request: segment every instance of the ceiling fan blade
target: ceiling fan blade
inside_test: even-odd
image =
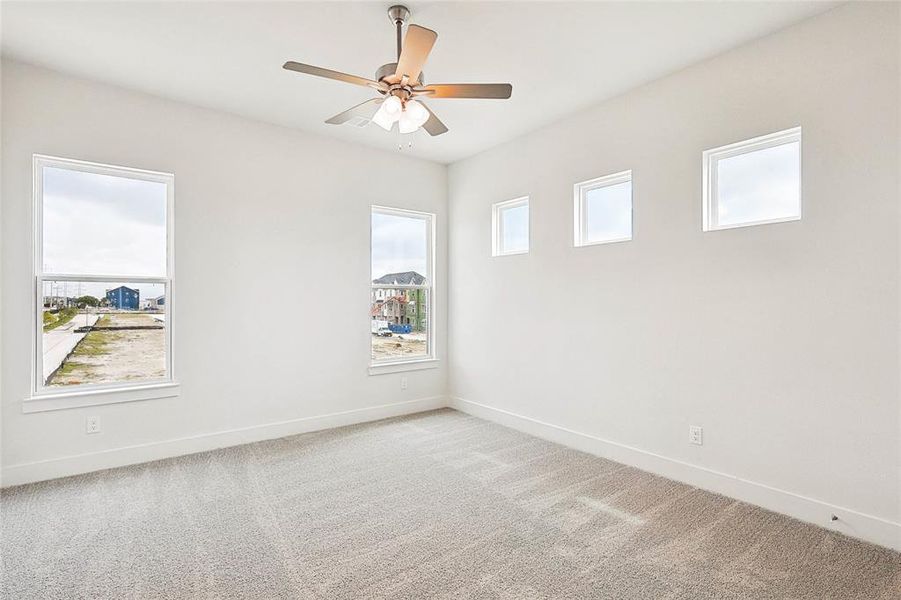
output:
[[[354,118],[359,117],[370,119],[373,115],[373,109],[385,100],[382,98],[373,98],[357,105],[343,112],[336,115],[325,121],[327,124],[340,125]]]
[[[376,81],[361,77],[314,66],[292,61],[288,61],[283,66],[284,69],[316,76],[378,89],[382,89],[384,86]]]
[[[421,126],[432,136],[437,136],[447,132],[448,128],[438,118],[425,104],[420,101],[419,103],[429,112],[429,119]]]
[[[415,95],[423,95],[432,98],[468,98],[491,99],[509,99],[512,94],[512,85],[508,83],[491,83],[487,84],[430,84],[413,90]]]
[[[418,82],[421,71],[437,38],[437,33],[426,28],[416,25],[409,25],[398,61],[395,76],[399,81],[405,74],[412,83]]]

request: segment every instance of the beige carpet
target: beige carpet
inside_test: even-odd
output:
[[[73,598],[429,598],[786,599],[901,599],[901,555],[753,507],[553,444],[450,410],[428,413],[9,489],[2,493],[2,598],[30,599]]]

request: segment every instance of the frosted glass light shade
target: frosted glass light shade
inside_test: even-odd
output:
[[[429,116],[428,110],[421,104],[413,99],[407,102],[399,121],[399,128],[401,133],[410,133],[414,132],[428,120]]]
[[[394,96],[391,96],[383,102],[379,109],[373,117],[372,121],[387,131],[392,129],[394,122],[398,121],[401,117],[403,112],[403,107],[400,99]]]

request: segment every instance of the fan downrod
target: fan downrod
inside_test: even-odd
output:
[[[397,60],[399,60],[402,51],[403,29],[408,23],[412,13],[408,7],[401,5],[394,5],[389,8],[387,12],[390,21],[395,26],[396,34],[396,46]],[[376,72],[374,80],[382,82],[387,78],[394,75],[397,67],[397,62],[383,64]],[[408,88],[405,93],[399,93],[391,94],[402,96],[403,101],[412,96]],[[421,72],[419,79],[420,85],[424,83],[424,76]],[[402,91],[403,86],[393,85],[391,93],[400,87]]]

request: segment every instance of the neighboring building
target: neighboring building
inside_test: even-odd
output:
[[[75,299],[71,297],[59,296],[43,296],[43,307],[53,309],[61,309],[75,306]]]
[[[164,309],[165,305],[165,296],[163,295],[158,297],[146,299],[141,302],[141,308],[145,310],[160,310]]]
[[[426,283],[425,277],[414,271],[387,274],[371,282],[375,285],[397,285],[397,288],[377,288],[372,291],[371,319],[376,320],[385,320],[392,324],[403,325],[410,325],[414,331],[424,331],[427,327],[427,316],[426,312],[427,300],[426,291],[422,289],[411,289],[401,286],[422,285]]]
[[[381,300],[376,300],[371,309],[371,316],[372,320],[384,320],[391,324],[407,324],[406,309],[407,300],[405,296],[401,295],[397,295]]]
[[[383,285],[421,285],[425,284],[425,277],[416,272],[410,271],[407,272],[387,274],[377,279],[373,280],[372,284]]]
[[[111,290],[107,290],[105,297],[111,307],[115,309],[126,310],[138,310],[141,304],[140,299],[140,294],[139,290],[133,289],[125,286],[121,286]]]

